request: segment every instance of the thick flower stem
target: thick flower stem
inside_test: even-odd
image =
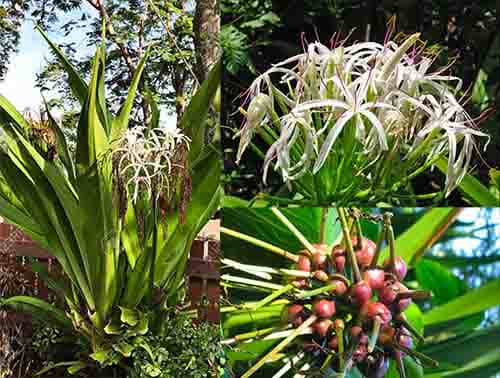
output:
[[[255,305],[251,307],[251,310],[256,310],[263,306],[264,306],[276,299],[280,296],[289,291],[293,289],[294,289],[294,285],[288,284],[281,289],[274,292],[255,304]]]
[[[411,299],[425,299],[429,298],[433,295],[430,291],[410,290],[408,291],[401,292],[396,295],[396,300],[406,299],[410,298]]]
[[[376,316],[373,321],[373,329],[369,340],[368,349],[368,353],[372,353],[374,349],[378,338],[381,326],[381,321],[380,317]]]
[[[294,225],[288,220],[278,208],[272,206],[271,210],[278,218],[302,244],[308,251],[312,254],[316,252],[316,249]]]
[[[273,357],[283,349],[289,344],[298,336],[302,333],[302,331],[308,327],[317,320],[317,315],[311,315],[308,319],[303,322],[299,327],[295,329],[293,333],[292,333],[275,347],[246,372],[240,378],[247,378],[251,376],[255,373],[267,362],[273,359]]]
[[[345,362],[344,364],[344,326],[337,325],[335,328],[336,335],[337,335],[338,347],[338,351],[339,371],[344,371]]]
[[[325,240],[326,228],[328,216],[329,209],[328,207],[324,207],[322,208],[321,209],[321,221],[320,226],[319,243],[324,244]]]
[[[406,378],[406,375],[404,365],[402,358],[402,355],[400,351],[396,351],[395,354],[396,365],[400,378]]]
[[[222,274],[221,280],[224,281],[234,282],[252,286],[254,286],[266,288],[274,290],[280,290],[284,288],[284,286],[268,282],[251,279],[246,278],[242,277],[234,276],[227,274],[223,275]]]
[[[429,367],[434,368],[438,367],[439,363],[435,360],[413,349],[405,347],[395,342],[391,345],[398,351],[400,351],[405,353],[413,357],[418,359],[424,364]]]
[[[391,222],[392,214],[390,213],[385,213],[384,216],[384,220],[387,227],[387,238],[389,246],[390,255],[389,260],[389,271],[391,272],[395,272],[396,249],[395,244],[395,240],[394,231]]]
[[[384,241],[386,238],[387,232],[387,228],[385,222],[383,226],[383,227],[380,233],[379,232],[379,237],[378,239],[375,253],[370,265],[370,269],[375,269],[378,263],[378,260],[382,249],[382,245]]]
[[[397,321],[398,322],[406,328],[414,337],[418,339],[418,341],[423,343],[424,341],[424,337],[404,318],[400,317]]]
[[[323,286],[323,287],[307,291],[303,291],[296,296],[299,299],[304,299],[319,295],[324,293],[328,293],[334,290],[336,290],[335,289],[337,285],[335,284],[330,284],[332,285]]]
[[[261,240],[253,237],[225,227],[220,227],[221,233],[234,237],[247,242],[254,245],[265,249],[271,252],[284,257],[293,261],[297,262],[299,257],[298,255],[291,253],[283,249]]]
[[[344,238],[344,241],[346,245],[347,254],[351,268],[352,268],[353,274],[354,282],[358,282],[362,280],[361,275],[357,262],[353,247],[352,242],[349,231],[349,227],[347,222],[346,213],[344,208],[337,208],[337,210],[339,217]]]

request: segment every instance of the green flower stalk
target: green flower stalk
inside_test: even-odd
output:
[[[345,46],[341,43],[329,48],[317,42],[308,45],[305,52],[278,63],[255,79],[248,90],[246,100],[245,122],[238,134],[240,143],[237,155],[238,162],[256,133],[260,133],[269,146],[265,154],[263,180],[265,184],[271,167],[280,174],[284,182],[291,188],[320,205],[344,204],[362,200],[373,202],[391,198],[391,193],[412,192],[408,182],[418,174],[432,168],[439,158],[448,159],[448,166],[443,194],[448,195],[456,188],[470,168],[471,162],[478,150],[478,138],[489,139],[488,135],[478,130],[476,121],[465,110],[457,96],[463,83],[460,79],[446,74],[444,69],[430,72],[434,59],[426,55],[424,49],[418,46],[420,33],[407,37],[400,46],[392,40],[385,43],[366,42]]]

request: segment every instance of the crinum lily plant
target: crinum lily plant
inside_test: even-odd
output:
[[[411,180],[443,160],[447,167],[445,184],[440,192],[423,194],[421,198],[434,198],[441,199],[455,189],[468,171],[474,154],[478,150],[477,139],[489,137],[476,128],[476,123],[465,110],[457,95],[463,83],[459,78],[445,74],[446,68],[431,72],[434,59],[419,42],[419,33],[408,37],[400,44],[388,40],[383,44],[372,42],[355,43],[349,46],[337,42],[330,48],[318,42],[309,44],[303,53],[278,63],[255,79],[246,94],[245,122],[238,134],[240,141],[237,157],[239,162],[257,132],[269,147],[264,156],[264,183],[270,167],[278,172],[291,190],[303,196],[303,202],[317,205],[390,202],[402,204],[401,198],[420,198],[412,194]]]
[[[72,374],[84,367],[123,366],[136,348],[143,348],[141,336],[153,332],[156,336],[161,335],[163,316],[182,300],[181,289],[190,248],[193,240],[218,207],[222,192],[219,184],[220,166],[218,150],[205,142],[205,127],[208,113],[220,81],[220,63],[215,67],[198,90],[183,116],[180,128],[169,129],[160,125],[158,108],[142,74],[148,53],[138,63],[127,98],[115,116],[106,104],[104,77],[105,53],[104,43],[98,48],[94,59],[90,83],[85,82],[58,47],[41,32],[68,75],[70,87],[82,106],[77,128],[76,154],[71,154],[64,134],[47,107],[46,117],[36,122],[22,116],[6,98],[0,95],[0,125],[4,140],[0,150],[0,215],[29,235],[57,259],[66,279],[56,285],[50,279],[51,287],[65,299],[66,308],[62,310],[37,298],[15,297],[1,300],[1,304],[20,307],[49,318],[79,335],[88,352],[77,361],[64,364]],[[150,119],[138,126],[128,127],[141,79],[150,109]]]

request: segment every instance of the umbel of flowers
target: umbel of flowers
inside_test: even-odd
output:
[[[423,338],[404,314],[414,299],[422,299],[430,296],[430,292],[410,289],[403,284],[408,269],[404,260],[396,255],[393,230],[391,223],[391,214],[387,213],[375,220],[383,222],[383,228],[377,243],[363,236],[359,220],[360,213],[354,209],[349,215],[347,209],[337,208],[343,234],[342,242],[331,247],[323,244],[311,244],[298,254],[282,254],[295,262],[291,269],[285,268],[278,269],[240,264],[228,259],[223,261],[227,266],[264,278],[269,274],[278,274],[286,277],[286,285],[279,287],[260,281],[244,279],[230,275],[224,275],[223,279],[231,284],[265,287],[272,290],[265,299],[243,308],[257,309],[272,303],[282,303],[281,325],[266,329],[235,336],[222,342],[228,345],[243,343],[248,339],[270,338],[284,339],[242,375],[242,378],[248,378],[258,371],[265,363],[272,361],[280,353],[295,352],[273,377],[278,378],[283,376],[296,364],[302,371],[310,373],[319,372],[323,376],[343,377],[355,368],[366,377],[384,377],[389,367],[389,362],[393,360],[402,378],[406,376],[403,360],[405,356],[416,359],[423,364],[436,368],[437,362],[413,349],[415,340],[423,343]],[[390,251],[389,256],[381,257],[381,246],[385,240]],[[279,210],[273,209],[276,215],[281,216]]]
[[[255,79],[248,90],[246,97],[245,123],[238,134],[240,141],[237,157],[239,162],[257,132],[269,147],[265,153],[263,178],[265,183],[270,167],[281,174],[283,181],[304,197],[320,205],[389,199],[392,193],[412,193],[409,183],[412,179],[433,166],[440,160],[448,161],[444,189],[435,195],[441,197],[449,194],[461,181],[469,168],[477,146],[477,138],[488,136],[476,128],[482,116],[475,120],[464,110],[463,101],[457,97],[462,85],[461,79],[445,73],[449,67],[431,70],[436,58],[420,42],[418,33],[408,37],[400,44],[387,39],[384,44],[369,42],[355,43],[347,47],[343,41],[334,41],[331,48],[317,42],[307,45],[304,52],[275,65]]]

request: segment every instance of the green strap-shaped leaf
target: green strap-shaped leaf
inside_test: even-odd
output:
[[[128,262],[132,269],[134,269],[138,258],[142,251],[142,247],[139,238],[139,230],[137,225],[137,221],[135,209],[134,205],[131,199],[129,199],[128,205],[123,222],[123,229],[121,234],[121,238]]]
[[[142,76],[145,64],[149,55],[149,48],[140,61],[134,73],[131,85],[128,92],[127,97],[117,117],[113,121],[111,135],[111,141],[114,141],[119,138],[123,130],[127,129],[129,121],[130,116],[133,108],[135,99],[140,81]]]
[[[500,284],[500,280],[494,280],[477,289],[470,291],[464,295],[446,303],[446,304],[434,308],[424,314],[424,321],[426,325],[425,326],[460,318],[483,311],[494,306],[500,305]]]
[[[500,206],[500,197],[493,194],[478,180],[474,177],[467,174],[463,179],[459,185],[459,190],[469,199],[472,206],[491,207]],[[446,174],[447,170],[447,162],[445,158],[440,158],[436,164],[439,170],[445,174]]]
[[[70,179],[73,185],[75,184],[76,174],[74,164],[67,145],[66,138],[62,130],[57,122],[53,117],[50,111],[50,108],[44,98],[43,100],[45,105],[49,120],[49,126],[54,132],[56,136],[57,150],[61,160],[67,171]]]
[[[47,42],[55,55],[67,73],[70,87],[74,96],[77,98],[81,105],[83,105],[87,98],[88,89],[87,85],[83,79],[79,74],[78,71],[69,60],[58,46],[51,41],[46,33],[37,25],[36,28]]]
[[[64,311],[59,309],[53,305],[41,299],[27,296],[15,296],[1,301],[2,305],[10,306],[16,309],[21,310],[28,311],[33,314],[34,317],[40,316],[49,318],[57,322],[57,323],[65,328],[70,329],[72,325],[71,321],[66,315]]]
[[[172,231],[165,247],[160,250],[157,257],[155,277],[155,282],[162,286],[171,276],[177,270],[183,271],[183,267],[175,264],[183,260],[197,234],[216,210],[220,203],[220,196],[221,192],[219,191],[221,167],[220,158],[218,152],[214,150],[207,154],[197,167],[192,179],[192,184],[193,190],[191,199],[186,210],[186,215],[184,224],[179,224],[174,231]]]
[[[218,62],[212,69],[206,79],[191,100],[182,117],[181,126],[184,132],[191,140],[189,156],[189,161],[194,162],[199,158],[203,148],[206,144],[205,137],[206,118],[215,95],[220,84],[221,79],[222,63]]]

